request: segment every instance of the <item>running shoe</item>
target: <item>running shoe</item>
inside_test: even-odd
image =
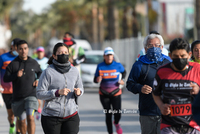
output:
[[[12,127],[10,127],[9,134],[15,134],[15,122],[13,122],[14,126]]]
[[[122,128],[121,128],[120,124],[116,124],[113,122],[114,126],[115,125],[117,134],[122,134],[123,132]]]

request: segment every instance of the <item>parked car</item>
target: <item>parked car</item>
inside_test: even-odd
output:
[[[103,56],[104,51],[100,50],[93,50],[89,51],[85,51],[85,55],[86,57],[85,61],[81,64],[81,76],[84,88],[85,87],[99,87],[99,83],[97,84],[93,82],[94,77],[96,69],[98,64],[104,61]],[[119,62],[119,58],[115,55],[114,56],[114,60],[117,62]]]
[[[85,51],[93,50],[92,49],[92,48],[90,44],[87,40],[79,39],[75,39],[73,40],[77,43],[76,44],[81,46],[84,50]]]

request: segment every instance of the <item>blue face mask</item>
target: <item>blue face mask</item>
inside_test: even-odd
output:
[[[162,51],[160,48],[161,47],[151,47],[153,48],[149,48],[147,51],[147,54],[146,55],[149,60],[156,63],[156,62],[161,61],[163,60]]]
[[[15,50],[11,52],[16,56],[18,56],[18,52]]]

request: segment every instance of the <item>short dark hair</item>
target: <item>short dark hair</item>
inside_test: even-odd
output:
[[[73,34],[69,32],[64,32],[66,33],[63,35],[69,34],[73,39],[74,37],[74,35]]]
[[[19,40],[17,43],[17,47],[18,47],[23,44],[27,44],[28,46],[28,43],[24,40]]]
[[[192,42],[191,46],[191,50],[193,54],[193,48],[198,44],[200,44],[200,40],[195,40],[197,41]]]
[[[190,51],[190,47],[188,42],[187,41],[187,40],[180,38],[174,38],[176,39],[172,40],[169,47],[170,53],[174,52],[172,51],[179,49],[177,50],[181,49],[185,49],[188,54]]]
[[[197,41],[192,42],[191,47],[192,55],[191,59],[194,60],[195,59],[193,55],[193,48],[198,44],[200,44],[200,40],[195,40]]]
[[[21,40],[20,38],[14,38],[11,43],[11,45],[16,46],[17,46],[17,42]]]

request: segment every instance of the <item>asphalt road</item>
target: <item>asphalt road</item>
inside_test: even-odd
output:
[[[98,90],[96,89],[87,89],[89,88],[85,89],[85,93],[78,99],[79,105],[80,125],[80,129],[79,134],[107,134],[107,132],[105,124],[105,115],[104,115],[102,107],[99,100]],[[141,134],[139,120],[139,116],[137,112],[138,106],[138,95],[135,95],[131,93],[125,89],[123,92],[122,97],[122,116],[120,122],[124,134]],[[5,106],[0,108],[0,134],[8,134],[9,130],[9,125],[7,119],[7,115]],[[43,134],[43,132],[40,121],[35,120],[36,124],[36,134]],[[113,132],[116,134],[115,128],[113,125]]]

